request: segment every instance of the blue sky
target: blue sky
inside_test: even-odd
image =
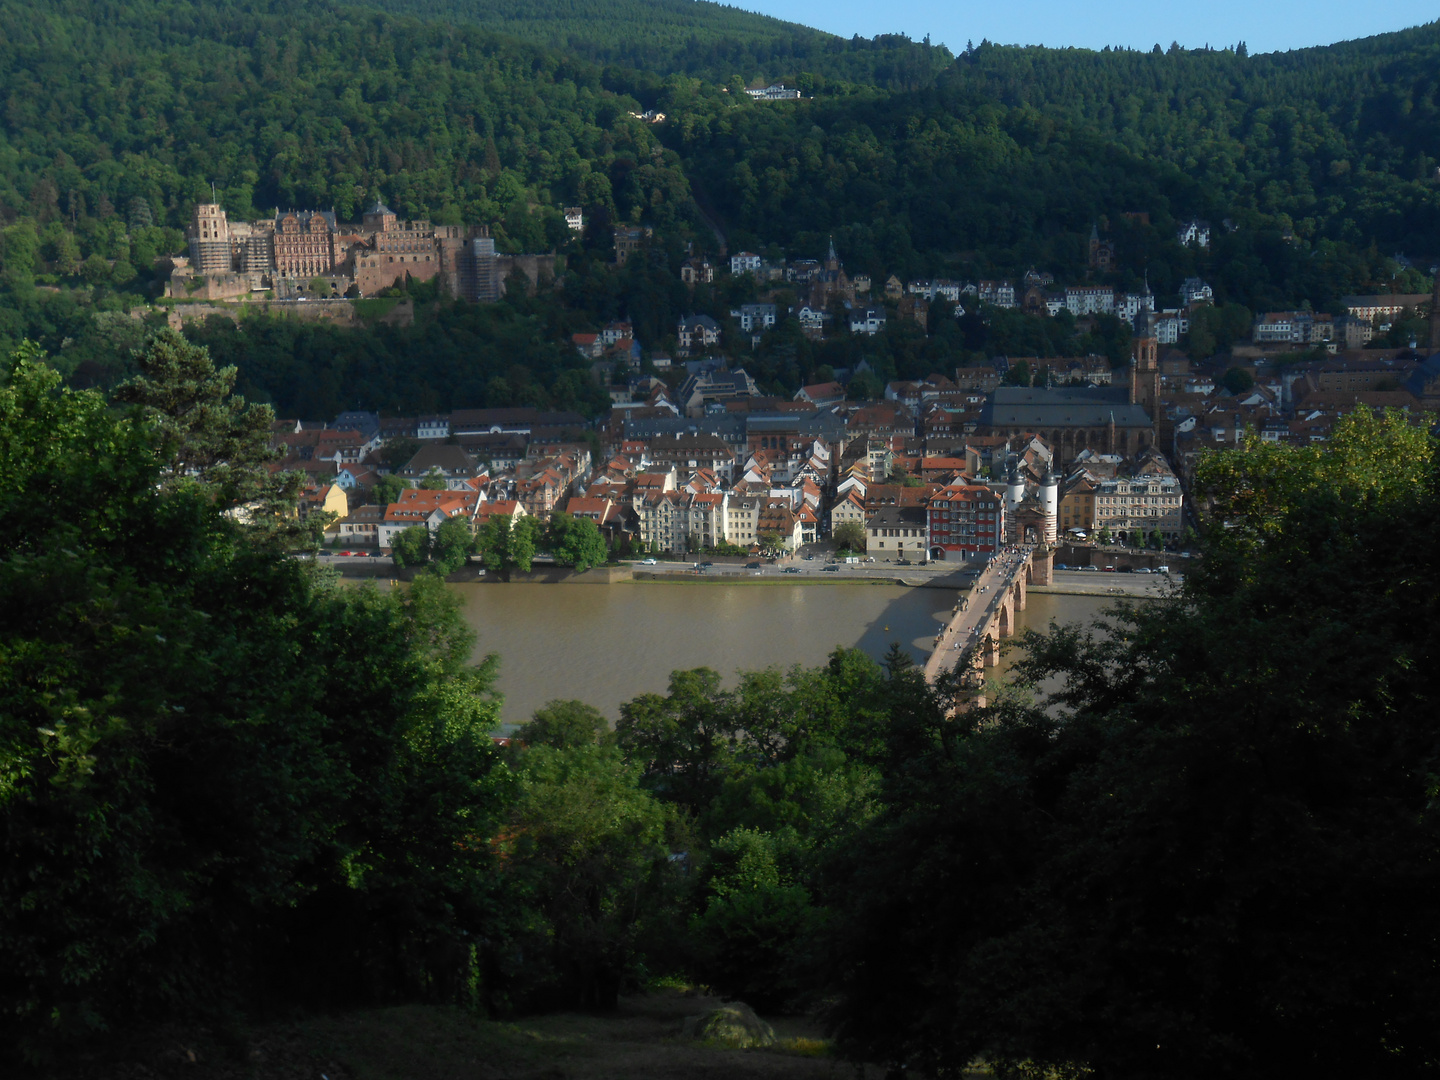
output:
[[[1056,0],[996,0],[956,3],[939,0],[912,0],[907,4],[880,4],[850,0],[728,0],[736,6],[826,30],[844,36],[902,32],[918,40],[930,33],[932,41],[961,52],[968,40],[1094,48],[1122,45],[1147,49],[1177,41],[1187,49],[1210,45],[1220,48],[1244,40],[1252,54],[1332,43],[1418,25],[1440,18],[1440,0],[1394,0],[1377,8],[1350,0],[1219,0],[1187,4],[1171,0],[1102,0],[1098,3],[1060,2]]]

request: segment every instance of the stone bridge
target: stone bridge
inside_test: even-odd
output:
[[[934,650],[924,668],[927,681],[933,685],[942,674],[958,670],[964,674],[964,684],[973,691],[968,698],[968,704],[984,706],[983,669],[999,664],[1000,639],[1015,634],[1018,612],[1026,608],[1028,585],[1051,585],[1053,576],[1053,548],[1029,545],[997,555],[959,600],[947,625],[935,639]]]

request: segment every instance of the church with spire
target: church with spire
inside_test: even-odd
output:
[[[1158,336],[1155,326],[1156,316],[1151,312],[1139,312],[1135,318],[1130,375],[1130,404],[1139,406],[1150,416],[1152,423],[1151,446],[1158,442],[1159,417],[1161,408],[1160,395],[1160,373],[1158,353]]]
[[[823,268],[811,276],[808,303],[812,309],[826,310],[837,300],[846,305],[853,305],[855,301],[855,290],[839,259],[832,235]]]

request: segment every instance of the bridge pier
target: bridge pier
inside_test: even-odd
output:
[[[1000,659],[999,641],[997,637],[987,632],[984,636],[979,647],[982,666],[987,668],[998,666]]]
[[[1043,544],[1035,549],[1027,562],[1027,576],[1031,585],[1046,586],[1053,584],[1054,564],[1054,548]]]

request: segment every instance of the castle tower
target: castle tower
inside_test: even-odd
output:
[[[1040,505],[1044,518],[1043,539],[1046,544],[1053,545],[1057,542],[1058,528],[1059,478],[1055,471],[1053,457],[1042,479],[1040,491]]]
[[[227,273],[232,269],[231,241],[226,212],[218,203],[196,205],[193,215],[188,237],[191,265],[196,272],[204,274]]]
[[[377,192],[375,200],[362,216],[362,226],[367,230],[379,232],[390,232],[397,228],[397,214],[385,205]]]
[[[1023,500],[1025,493],[1025,486],[1019,471],[1018,458],[1012,457],[1009,462],[1007,477],[1006,506],[1007,514],[1013,514]]]
[[[834,272],[840,270],[838,257],[832,236],[831,235],[826,262],[826,270]]]

